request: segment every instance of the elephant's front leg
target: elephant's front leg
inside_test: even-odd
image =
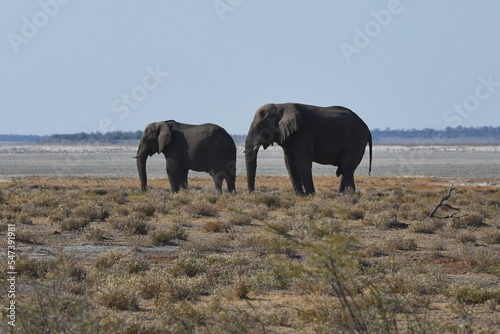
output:
[[[181,167],[183,168],[180,168],[180,187],[183,189],[187,189],[188,187],[188,175],[189,169],[185,167]]]
[[[308,195],[315,194],[315,189],[313,181],[312,172],[312,160],[308,161],[298,161],[298,168],[300,176],[302,180],[303,185],[305,189],[305,194]]]
[[[168,158],[166,160],[166,169],[172,193],[173,192],[177,192],[180,190],[180,186],[181,176],[180,169],[178,164],[174,159]]]
[[[293,189],[295,193],[300,195],[304,194],[301,177],[300,176],[295,159],[293,155],[285,153],[284,155],[285,163],[289,176],[291,180]]]

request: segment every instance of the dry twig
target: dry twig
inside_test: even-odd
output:
[[[445,202],[450,199],[452,192],[453,191],[457,189],[453,187],[452,183],[451,186],[448,192],[448,194],[441,199],[438,204],[429,215],[430,218],[451,218],[455,216],[460,210],[459,208],[455,208]],[[452,215],[444,216],[435,216],[437,211],[440,207],[444,207],[456,211],[451,214]]]

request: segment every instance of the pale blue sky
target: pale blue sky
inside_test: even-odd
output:
[[[0,1],[0,133],[31,134],[72,133],[81,131],[142,130],[148,122],[171,119],[188,123],[216,122],[233,134],[246,134],[255,110],[263,104],[271,102],[297,102],[319,105],[343,105],[356,111],[371,128],[445,128],[449,126],[500,126],[500,1],[430,0],[341,1],[337,0],[180,0],[176,1],[142,0],[51,0]]]

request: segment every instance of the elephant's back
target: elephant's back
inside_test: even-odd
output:
[[[206,124],[188,126],[184,129],[184,133],[193,138],[196,138],[196,145],[198,150],[212,150],[214,149],[226,151],[234,151],[234,154],[236,154],[236,146],[233,139],[225,129],[218,125],[210,123],[204,123]]]

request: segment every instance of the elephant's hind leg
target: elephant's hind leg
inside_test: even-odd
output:
[[[210,174],[212,177],[214,181],[214,184],[215,188],[218,192],[222,192],[222,185],[224,178],[225,180],[225,174],[227,174],[223,171],[215,172],[216,171],[211,171]]]
[[[225,178],[227,186],[228,191],[231,192],[235,192],[236,188],[235,187],[235,182],[236,176],[228,173],[226,173],[226,177]]]
[[[348,189],[353,189],[351,190],[355,191],[354,175],[354,171],[347,170],[349,171],[344,171],[341,177],[341,180],[339,188],[339,192],[343,193],[344,192]]]

